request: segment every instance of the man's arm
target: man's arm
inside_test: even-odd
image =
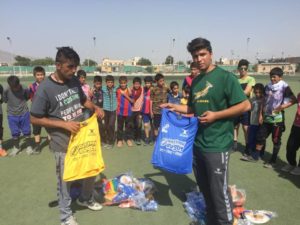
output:
[[[79,131],[80,127],[80,122],[71,121],[57,120],[50,120],[49,118],[45,117],[41,117],[41,118],[31,115],[30,118],[30,122],[34,125],[35,125],[52,128],[59,128],[64,129],[72,133],[76,133]]]
[[[235,117],[242,114],[247,111],[251,110],[251,105],[249,101],[250,100],[245,100],[241,102],[226,109],[219,111],[215,112],[209,111],[204,112],[199,118],[200,123],[211,123],[217,120],[228,118]]]
[[[181,105],[170,103],[165,103],[160,105],[161,108],[166,108],[172,111],[185,114],[192,114],[193,112],[191,108],[187,105]]]

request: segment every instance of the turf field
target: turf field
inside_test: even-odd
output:
[[[193,175],[181,176],[160,171],[153,168],[150,163],[151,156],[153,147],[135,146],[130,148],[126,147],[119,149],[103,150],[103,154],[106,165],[105,176],[111,178],[118,174],[130,171],[136,177],[144,177],[151,178],[156,185],[158,192],[155,197],[159,204],[158,212],[144,212],[132,209],[121,209],[117,207],[105,207],[101,212],[94,212],[72,205],[80,225],[155,225],[187,225],[190,221],[182,205],[184,198],[184,193],[196,186]],[[14,158],[0,158],[0,225],[31,225],[35,224],[48,225],[59,225],[59,215],[56,203],[56,183],[54,158],[45,141],[42,154],[35,156],[29,156],[24,153],[19,154]],[[262,162],[252,163],[240,162],[241,152],[236,152],[231,155],[230,166],[230,183],[246,190],[247,198],[245,208],[250,209],[264,209],[276,212],[278,217],[269,222],[270,225],[299,225],[300,217],[300,178],[280,171],[281,166],[285,165],[285,146],[296,110],[296,105],[286,111],[286,131],[283,135],[281,149],[277,169],[265,169]],[[3,103],[4,119],[4,147],[8,149],[11,145],[6,116],[6,105]],[[300,76],[295,77],[285,77],[295,94],[300,93]],[[239,139],[240,143],[239,148],[242,152],[244,145],[243,136],[241,132]],[[257,82],[267,83],[268,77],[256,77]],[[273,148],[269,139],[266,150],[269,154]],[[26,85],[33,80],[22,77],[21,82]],[[166,78],[167,84],[172,80],[182,80],[177,78]],[[1,85],[6,86],[5,78],[0,78]],[[87,81],[91,85],[92,78]]]

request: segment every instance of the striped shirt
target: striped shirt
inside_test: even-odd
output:
[[[130,95],[130,93],[128,88],[125,89],[127,90],[123,90],[119,88],[118,88],[116,93],[117,95],[117,115],[120,116],[131,116],[132,112],[132,106],[130,101],[123,95],[122,96],[122,91],[124,91],[129,97]]]
[[[144,87],[143,90],[143,100],[142,111],[141,109],[142,113],[146,114],[150,114],[150,98],[151,88],[147,89],[149,88]]]
[[[37,82],[35,82],[29,85],[29,97],[32,102],[32,100],[36,92],[39,85],[39,83]]]
[[[141,91],[139,92],[141,92],[139,96],[136,96],[138,91],[133,88],[131,90],[133,100],[134,99],[136,99],[132,107],[132,111],[135,112],[137,112],[141,111],[143,104],[144,97],[143,90],[145,89],[141,88]]]
[[[104,86],[102,90],[103,92],[103,109],[107,111],[111,111],[111,112],[116,110],[117,108],[117,103],[116,92],[117,88],[115,87],[111,88],[113,89],[108,89],[107,86]]]

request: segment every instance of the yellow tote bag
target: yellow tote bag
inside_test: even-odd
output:
[[[81,127],[78,133],[71,135],[65,160],[63,179],[65,181],[71,181],[85,178],[95,176],[101,172],[105,169],[103,158],[102,159],[101,143],[97,118],[95,113],[93,116],[86,120],[81,123]]]

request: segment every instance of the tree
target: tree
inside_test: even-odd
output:
[[[18,55],[15,57],[16,63],[15,61],[14,65],[19,66],[30,66],[31,64],[31,59],[26,57],[23,57]]]
[[[186,64],[182,61],[178,61],[177,64],[180,65],[184,65]]]
[[[150,60],[145,58],[143,58],[139,59],[139,61],[137,63],[137,65],[146,66],[151,66],[152,64]]]
[[[31,64],[32,65],[37,65],[44,66],[53,65],[55,64],[54,60],[50,57],[45,57],[47,58],[37,59],[32,61]]]
[[[85,66],[97,66],[97,62],[91,59],[85,59],[82,65]]]
[[[153,73],[154,72],[154,68],[152,66],[148,66],[144,69],[149,73]]]
[[[170,55],[168,56],[167,57],[165,61],[165,64],[169,65],[174,63],[174,58]]]

